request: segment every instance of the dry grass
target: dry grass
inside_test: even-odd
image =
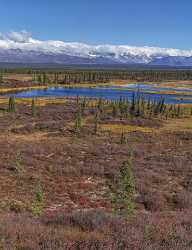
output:
[[[192,129],[192,117],[188,117],[186,118],[170,120],[164,123],[164,125],[162,129],[162,130],[169,131],[183,131],[181,132],[187,131],[191,131]]]
[[[122,133],[122,131],[129,133],[130,132],[137,132],[137,131],[145,133],[151,133],[155,132],[155,129],[150,128],[146,127],[128,125],[109,124],[101,124],[100,127],[102,130],[107,131],[117,132],[118,133]]]

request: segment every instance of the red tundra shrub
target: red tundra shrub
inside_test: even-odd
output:
[[[192,210],[179,211],[175,212],[161,212],[142,214],[138,214],[125,220],[120,219],[95,211],[85,211],[81,214],[75,213],[67,216],[63,215],[59,217],[58,213],[54,219],[54,215],[40,218],[31,218],[26,215],[17,215],[11,214],[5,215],[1,215],[0,220],[0,249],[7,250],[69,250],[120,250],[128,249],[135,250],[181,250],[183,249],[188,250],[192,249]]]
[[[192,208],[192,192],[190,192],[185,190],[180,192],[175,196],[174,200],[177,208],[182,209]]]
[[[143,202],[145,209],[150,211],[153,212],[162,211],[167,209],[167,202],[166,198],[162,193],[158,192],[148,192],[143,195]]]

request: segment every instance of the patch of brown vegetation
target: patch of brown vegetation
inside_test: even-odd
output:
[[[51,221],[43,222],[27,217],[25,222],[19,217],[0,216],[1,223],[7,223],[5,227],[1,228],[3,235],[12,234],[5,246],[15,246],[32,247],[29,249],[54,249],[60,239],[61,235],[66,235],[61,243],[61,249],[67,249],[62,247],[70,241],[79,242],[84,242],[80,249],[91,249],[89,244],[98,244],[102,250],[106,246],[110,249],[119,249],[114,239],[120,237],[119,244],[125,244],[123,249],[140,249],[143,240],[142,233],[147,230],[152,236],[151,240],[146,240],[154,247],[173,239],[171,235],[171,230],[176,227],[181,237],[178,246],[189,243],[187,231],[181,220],[175,225],[176,214],[180,215],[180,210],[187,208],[189,217],[185,217],[186,223],[190,223],[189,219],[191,215],[191,182],[189,176],[192,176],[192,140],[190,127],[186,133],[182,131],[186,124],[186,119],[175,119],[166,121],[139,119],[114,119],[110,115],[107,120],[104,116],[99,123],[127,125],[154,129],[154,133],[146,133],[140,130],[126,132],[128,144],[124,145],[119,144],[120,139],[119,132],[115,130],[108,133],[99,129],[98,134],[94,135],[93,127],[94,123],[92,108],[87,106],[83,115],[83,127],[79,136],[74,133],[74,123],[76,108],[76,100],[62,100],[55,102],[50,100],[41,105],[37,106],[37,115],[32,117],[29,102],[17,102],[17,113],[6,113],[6,103],[1,104],[0,127],[0,208],[2,212],[11,212],[22,213],[30,211],[36,184],[40,180],[42,184],[45,196],[43,212],[47,216],[53,213],[68,213],[70,218],[71,212],[84,211],[88,209],[101,209],[106,212],[111,212],[111,202],[109,196],[108,181],[114,178],[118,172],[121,165],[127,158],[130,146],[133,150],[134,155],[133,166],[133,172],[136,179],[137,192],[135,198],[137,206],[137,215],[144,211],[150,214],[146,216],[141,215],[130,221],[131,228],[122,225],[122,229],[111,227],[111,219],[104,225],[95,225],[92,221],[95,215],[92,215],[87,227],[83,215],[75,215],[79,218],[70,219],[70,223],[65,221],[69,219],[64,218],[65,224],[64,228],[58,225],[56,229],[46,225],[60,223]],[[22,169],[19,173],[15,171],[16,157],[18,151],[22,156]],[[43,234],[41,243],[36,237],[34,245],[30,242],[37,228]],[[22,242],[18,242],[15,237],[22,234],[24,229],[27,234],[23,234]],[[18,232],[12,231],[11,226],[12,222],[16,224]],[[179,128],[172,131],[173,122],[180,124]],[[161,235],[154,229],[155,225],[163,230]],[[105,228],[107,236],[103,240],[102,228]],[[171,226],[166,230],[166,220],[170,220]],[[50,244],[48,248],[40,246],[46,241]],[[162,248],[144,248],[147,249],[173,249],[166,246]],[[137,235],[138,241],[134,242],[133,230]],[[83,231],[94,231],[88,237]],[[130,235],[129,241],[123,238],[126,233]],[[147,220],[143,225],[141,219]],[[172,216],[169,211],[175,211]],[[144,229],[148,222],[150,226]],[[28,227],[31,222],[33,227]],[[113,248],[109,244],[115,244]],[[178,249],[176,244],[174,249]]]

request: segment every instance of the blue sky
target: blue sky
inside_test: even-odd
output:
[[[34,38],[45,40],[49,39],[54,40],[74,41],[83,42],[94,44],[101,44],[105,43],[114,44],[142,45],[165,47],[170,47],[184,49],[192,49],[192,0],[0,0],[0,7],[1,11],[0,18],[0,32],[4,33],[8,32],[25,30],[32,33]]]

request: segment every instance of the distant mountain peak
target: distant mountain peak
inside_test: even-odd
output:
[[[80,63],[97,63],[99,64],[104,63],[139,64],[178,66],[192,66],[192,50],[182,50],[169,48],[147,47],[149,46],[140,47],[124,45],[111,45],[107,44],[103,45],[90,45],[82,43],[74,42],[55,41],[53,40],[43,41],[32,38],[30,33],[24,31],[20,32],[14,32],[6,34],[0,34],[0,62],[12,62],[17,63],[21,62],[26,63],[59,63],[63,64]]]

